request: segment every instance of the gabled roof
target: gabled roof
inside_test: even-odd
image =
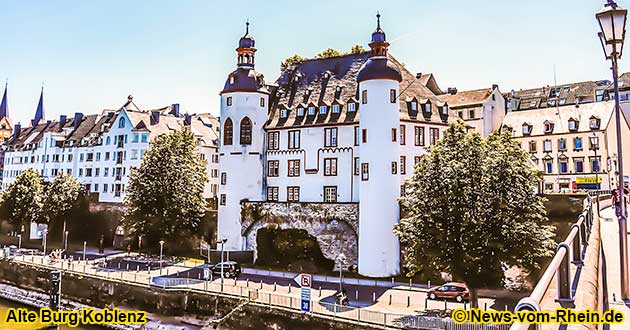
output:
[[[349,112],[347,104],[350,100],[356,101],[358,97],[358,87],[357,76],[360,69],[370,56],[368,52],[333,57],[309,59],[293,64],[282,71],[276,83],[278,87],[273,89],[270,105],[269,119],[266,128],[294,127],[346,123],[355,123],[359,121],[360,104],[356,103],[355,112]],[[399,84],[402,93],[399,97],[401,113],[401,120],[412,120],[425,121],[425,118],[418,118],[408,111],[407,99],[415,96],[424,103],[427,99],[433,104],[444,105],[428,87],[416,81],[416,77],[392,56],[388,55],[389,61],[400,69],[403,81]],[[304,107],[308,104],[332,104],[335,100],[340,106],[340,113],[334,113],[329,109],[325,115],[308,116],[308,111],[305,111],[305,116],[296,116],[297,108]],[[434,109],[429,121],[442,122],[438,109]],[[280,109],[288,109],[288,118],[281,118]]]
[[[452,109],[463,108],[467,107],[478,106],[482,104],[489,98],[493,91],[493,88],[484,88],[475,90],[463,91],[452,94],[447,93],[439,96],[442,101],[447,102]]]
[[[538,88],[528,89],[510,92],[504,95],[508,101],[512,100],[511,110],[514,111],[569,105],[573,105],[577,102],[581,104],[595,101],[595,95],[597,90],[606,90],[611,81],[606,80],[598,81],[587,81],[550,86],[545,86]]]

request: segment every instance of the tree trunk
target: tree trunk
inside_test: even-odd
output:
[[[476,288],[473,288],[469,287],[470,294],[470,298],[471,308],[479,308],[478,297],[478,293]]]

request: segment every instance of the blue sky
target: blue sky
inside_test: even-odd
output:
[[[227,74],[235,68],[235,50],[238,39],[244,32],[244,21],[249,18],[258,51],[256,61],[258,70],[271,82],[278,77],[280,61],[295,53],[309,57],[329,47],[345,51],[355,44],[366,45],[375,26],[375,12],[380,9],[383,27],[391,43],[390,51],[413,72],[434,72],[441,88],[456,87],[461,90],[486,87],[498,82],[502,91],[553,84],[555,66],[558,83],[610,78],[609,65],[604,60],[596,35],[598,28],[593,14],[600,9],[605,0],[460,1],[396,0],[381,1],[369,0],[356,1],[326,0],[304,2],[295,0],[242,1],[20,1],[2,0],[0,10],[2,29],[0,56],[0,80],[9,80],[9,105],[13,122],[26,123],[34,114],[42,82],[45,87],[45,106],[48,119],[75,112],[94,113],[121,106],[129,93],[142,109],[180,103],[183,111],[218,113],[218,96]],[[625,57],[620,63],[622,72],[627,67]],[[620,1],[621,6],[628,7],[628,1]]]

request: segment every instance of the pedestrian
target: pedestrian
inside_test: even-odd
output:
[[[613,191],[611,200],[615,208],[615,213],[617,217],[621,217],[621,207],[622,199],[619,193],[619,185],[617,185],[617,189]],[[627,217],[627,213],[628,197],[630,195],[630,191],[626,188],[624,186],[623,201],[625,207],[625,211],[624,216]]]

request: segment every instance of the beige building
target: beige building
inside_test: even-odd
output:
[[[447,103],[452,110],[472,128],[481,133],[482,137],[487,137],[495,130],[499,130],[506,113],[506,102],[497,85],[493,85],[492,88],[488,88],[459,92],[454,88],[449,88],[447,93],[438,96],[440,100]]]
[[[538,167],[543,175],[540,190],[546,192],[568,192],[598,188],[598,181],[600,189],[610,189],[616,187],[617,177],[617,149],[614,111],[614,101],[603,101],[583,104],[541,108],[524,111],[509,112],[504,118],[503,129],[511,130],[514,136],[531,155],[532,163]],[[630,147],[630,131],[626,117],[622,115],[622,145]],[[630,151],[624,155],[624,173],[630,174]],[[624,181],[628,182],[628,174]]]

